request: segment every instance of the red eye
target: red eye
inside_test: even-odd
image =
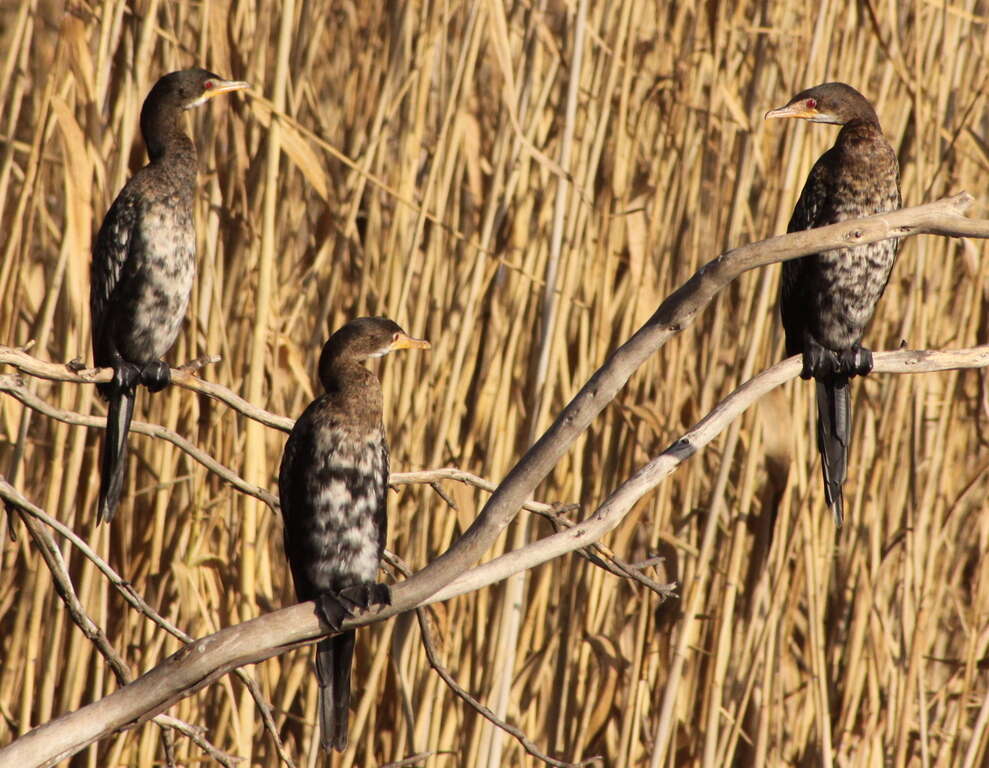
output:
[[[815,109],[817,105],[816,100],[812,98],[808,98],[805,103],[806,109]]]
[[[203,86],[204,90],[209,90],[213,88],[214,84],[212,80],[207,80],[204,84]]]

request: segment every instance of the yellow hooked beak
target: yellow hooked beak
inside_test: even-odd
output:
[[[793,118],[813,120],[821,116],[821,113],[816,109],[807,109],[803,101],[790,105],[770,110],[765,115],[764,119],[768,119],[779,118],[783,119],[788,118]]]
[[[391,350],[414,349],[430,349],[431,345],[428,340],[411,337],[404,333],[396,333],[390,348]]]
[[[204,83],[204,88],[201,96],[184,106],[184,109],[189,110],[200,106],[204,104],[209,100],[219,95],[250,88],[250,83],[243,81],[238,81],[226,80],[218,78],[211,78]]]

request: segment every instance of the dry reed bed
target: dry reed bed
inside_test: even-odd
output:
[[[386,4],[179,4],[105,2],[62,9],[28,0],[2,11],[0,225],[7,235],[0,267],[0,339],[55,361],[88,356],[89,241],[113,195],[144,158],[135,119],[146,89],[165,71],[197,63],[258,85],[253,93],[195,113],[192,124],[200,156],[200,273],[186,330],[170,359],[223,354],[204,374],[275,412],[296,416],[311,396],[315,355],[328,332],[356,314],[385,313],[434,343],[432,353],[387,361],[382,368],[395,470],[454,465],[498,480],[602,360],[694,269],[722,249],[782,231],[812,160],[834,139],[829,128],[762,124],[761,115],[800,88],[829,78],[850,81],[872,97],[901,160],[904,200],[912,205],[964,188],[986,201],[986,6],[979,3],[708,3]],[[602,754],[607,765],[697,766],[806,764],[979,765],[989,750],[987,679],[978,667],[989,642],[986,398],[980,373],[874,377],[859,384],[846,528],[836,535],[821,496],[807,385],[774,394],[645,501],[608,540],[629,562],[666,556],[655,577],[681,579],[683,600],[667,604],[575,557],[554,562],[515,582],[452,601],[434,610],[443,659],[459,681],[550,753],[571,761]],[[0,401],[2,472],[32,500],[86,537],[167,619],[198,636],[292,600],[277,520],[261,503],[237,493],[170,446],[134,435],[126,499],[112,527],[94,527],[98,434],[33,416],[8,397]],[[591,506],[743,380],[780,357],[775,269],[745,276],[638,376],[540,489],[540,499]],[[516,744],[459,702],[428,668],[413,621],[402,618],[362,632],[351,748],[336,765],[373,765],[432,750],[427,766],[535,765]],[[27,534],[3,544],[0,596],[0,742],[114,689],[114,680],[88,640],[72,625]],[[963,346],[987,342],[987,273],[982,244],[917,237],[907,243],[867,340],[874,348]],[[284,436],[187,391],[140,397],[144,418],[182,433],[251,482],[272,488]],[[441,551],[474,516],[485,494],[445,482],[454,510],[427,486],[401,487],[392,498],[391,548],[417,568]],[[127,608],[92,566],[68,545],[63,550],[83,605],[138,674],[181,645]],[[214,745],[264,767],[279,763],[245,687],[228,678],[170,710],[178,718],[205,726]],[[308,653],[296,651],[253,669],[297,765],[314,765],[314,690]],[[158,728],[145,726],[92,747],[74,764],[148,766],[162,757]],[[63,409],[101,413],[91,387],[43,384],[36,391]],[[725,520],[712,558],[697,559],[703,522],[714,511]],[[503,540],[507,548],[548,529],[524,512]],[[199,749],[178,736],[178,761],[199,760]]]

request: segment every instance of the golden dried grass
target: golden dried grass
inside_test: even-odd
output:
[[[904,200],[913,205],[962,188],[984,196],[987,167],[986,8],[982,3],[647,3],[636,0],[506,5],[499,3],[187,4],[100,2],[69,8],[30,0],[0,10],[0,228],[6,234],[0,271],[0,339],[56,361],[88,356],[88,241],[114,194],[144,158],[136,124],[141,101],[158,74],[195,63],[256,84],[256,92],[197,112],[191,122],[200,155],[200,271],[187,327],[170,360],[223,354],[204,374],[278,413],[297,415],[311,396],[315,355],[328,332],[359,313],[385,313],[434,343],[432,353],[389,359],[382,368],[395,470],[455,465],[498,480],[602,360],[677,285],[721,249],[782,232],[808,168],[833,139],[832,129],[762,123],[761,115],[800,88],[829,78],[852,82],[872,98],[901,160]],[[682,600],[658,607],[653,596],[576,558],[563,558],[512,584],[451,601],[434,612],[443,657],[456,678],[550,753],[572,761],[600,753],[609,765],[982,765],[987,756],[989,606],[986,411],[982,373],[873,377],[856,385],[856,424],[845,528],[836,536],[822,498],[806,384],[773,395],[639,507],[608,541],[628,561],[664,554],[661,576],[683,580]],[[98,434],[41,419],[2,399],[3,471],[33,500],[86,537],[163,615],[196,636],[292,601],[277,521],[262,504],[230,489],[170,445],[132,435],[127,492],[113,527],[94,526]],[[775,309],[777,269],[747,275],[639,374],[541,488],[540,497],[589,507],[744,379],[782,353]],[[428,766],[534,765],[516,744],[459,702],[428,668],[413,621],[403,618],[360,633],[351,749],[335,765],[374,765],[429,750]],[[115,688],[105,664],[68,617],[37,554],[23,537],[3,544],[0,589],[0,742]],[[987,341],[987,271],[982,244],[916,237],[907,243],[867,340],[874,348],[964,346]],[[139,397],[144,417],[185,435],[250,481],[272,488],[284,436],[186,391]],[[416,568],[444,549],[483,504],[482,493],[447,484],[459,508],[450,510],[429,487],[403,487],[393,496],[390,547]],[[178,718],[205,726],[212,743],[261,767],[279,763],[245,687],[228,678],[171,709]],[[127,608],[90,564],[68,545],[64,550],[81,602],[137,673],[181,645]],[[314,765],[314,688],[307,651],[258,664],[254,672],[298,765]],[[76,764],[150,766],[162,757],[157,727],[144,726],[90,748]],[[45,383],[37,389],[64,409],[101,412],[90,387]],[[503,540],[507,547],[548,530],[524,512]],[[716,510],[725,521],[711,550],[702,549],[703,521]],[[200,760],[198,748],[178,737],[178,761]],[[573,34],[576,14],[587,13],[584,35]],[[555,314],[542,333],[547,298]]]

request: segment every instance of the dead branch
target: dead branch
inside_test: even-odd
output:
[[[637,499],[650,490],[762,394],[796,375],[800,364],[795,358],[773,367],[742,386],[680,440],[630,478],[587,521],[468,572],[515,515],[540,481],[647,358],[692,322],[718,292],[746,270],[828,249],[926,233],[959,236],[989,237],[989,221],[967,219],[960,214],[972,204],[972,198],[964,193],[926,205],[775,238],[728,251],[700,269],[689,281],[667,298],[645,325],[598,370],[503,481],[470,528],[446,552],[408,580],[393,588],[393,606],[346,621],[343,629],[361,626],[437,600],[487,585],[538,562],[587,546],[613,527]],[[50,765],[73,754],[108,733],[140,723],[236,667],[275,655],[326,634],[311,603],[293,606],[223,630],[188,645],[137,680],[101,700],[33,730],[0,751],[0,758],[32,765]],[[876,354],[876,372],[917,372],[989,365],[989,347],[951,352],[903,352]]]
[[[237,667],[258,662],[324,636],[330,631],[318,618],[313,603],[304,603],[276,611],[194,641],[133,682],[95,702],[32,730],[0,751],[0,758],[15,764],[49,766],[72,755],[105,735],[142,723]],[[363,626],[418,607],[482,588],[553,558],[590,545],[614,527],[639,499],[723,430],[749,406],[772,389],[797,376],[802,363],[795,356],[764,371],[735,390],[693,428],[619,487],[586,521],[483,564],[436,588],[418,604],[411,602],[410,591],[398,588],[422,576],[424,570],[393,588],[393,605],[345,621],[342,630]],[[917,373],[989,366],[989,345],[969,349],[940,352],[906,351],[874,353],[876,373]]]
[[[975,201],[964,191],[952,197],[887,214],[848,221],[826,227],[779,236],[733,249],[707,263],[663,302],[650,319],[599,368],[503,480],[472,525],[451,547],[409,580],[397,586],[393,593],[397,602],[419,604],[430,596],[429,590],[452,582],[480,559],[515,516],[521,506],[595,418],[612,401],[634,372],[673,336],[689,326],[718,293],[741,274],[755,268],[838,247],[861,245],[886,239],[926,233],[962,237],[989,237],[989,220],[966,219],[962,214]]]

